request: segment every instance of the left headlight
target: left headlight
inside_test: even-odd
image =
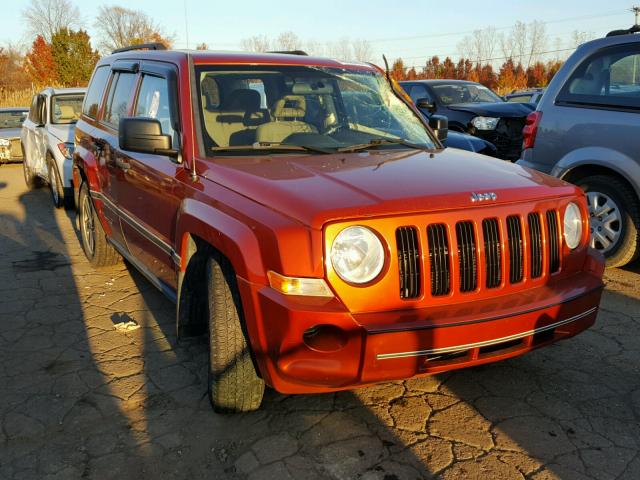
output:
[[[369,282],[376,278],[383,269],[385,258],[384,248],[379,238],[371,229],[361,226],[352,226],[344,229],[337,235],[332,244],[330,255],[333,268],[342,279],[349,283],[362,284]]]
[[[0,146],[10,146],[10,140],[2,138],[0,138]]]
[[[567,245],[570,249],[575,249],[580,243],[582,236],[582,216],[579,207],[574,203],[569,203],[565,209],[564,218],[564,238]]]
[[[476,129],[481,130],[495,130],[500,119],[495,117],[489,117],[479,116],[472,119],[471,123]]]

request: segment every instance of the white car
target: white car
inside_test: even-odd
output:
[[[28,188],[33,188],[44,182],[49,184],[54,205],[58,208],[64,206],[73,207],[72,161],[75,124],[80,116],[86,88],[52,88],[48,87],[34,96],[27,118],[22,125],[21,142],[24,153],[24,160],[23,164],[25,180]]]

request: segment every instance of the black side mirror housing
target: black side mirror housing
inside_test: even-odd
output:
[[[430,99],[426,98],[421,98],[416,101],[416,106],[420,109],[422,109],[430,111],[435,111],[436,108],[435,105]]]
[[[179,151],[172,149],[172,140],[170,135],[163,135],[160,120],[150,118],[134,117],[120,119],[119,126],[119,146],[122,150],[135,152],[161,155],[165,155],[177,159]]]
[[[448,118],[444,116],[440,115],[432,115],[429,119],[429,125],[432,129],[436,135],[438,139],[442,142],[447,139],[448,133]]]

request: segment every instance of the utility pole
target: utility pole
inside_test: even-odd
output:
[[[639,24],[640,11],[640,7],[636,6],[633,6],[630,10],[635,16],[635,20],[634,25],[638,26]]]

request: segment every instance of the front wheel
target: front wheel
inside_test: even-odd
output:
[[[576,184],[584,190],[587,196],[590,218],[590,245],[604,254],[607,267],[621,267],[635,260],[640,253],[640,206],[634,191],[616,177],[605,175],[596,175],[577,180]]]
[[[79,212],[78,210],[81,239],[84,252],[90,263],[95,267],[102,267],[117,264],[121,257],[108,241],[92,202],[86,183],[83,182],[80,188],[79,197]]]
[[[227,413],[247,412],[258,409],[262,401],[264,390],[264,381],[257,375],[243,326],[242,306],[234,272],[229,262],[224,259],[208,258],[206,268],[209,309],[208,315],[209,325],[209,392],[210,400],[215,411]]]

